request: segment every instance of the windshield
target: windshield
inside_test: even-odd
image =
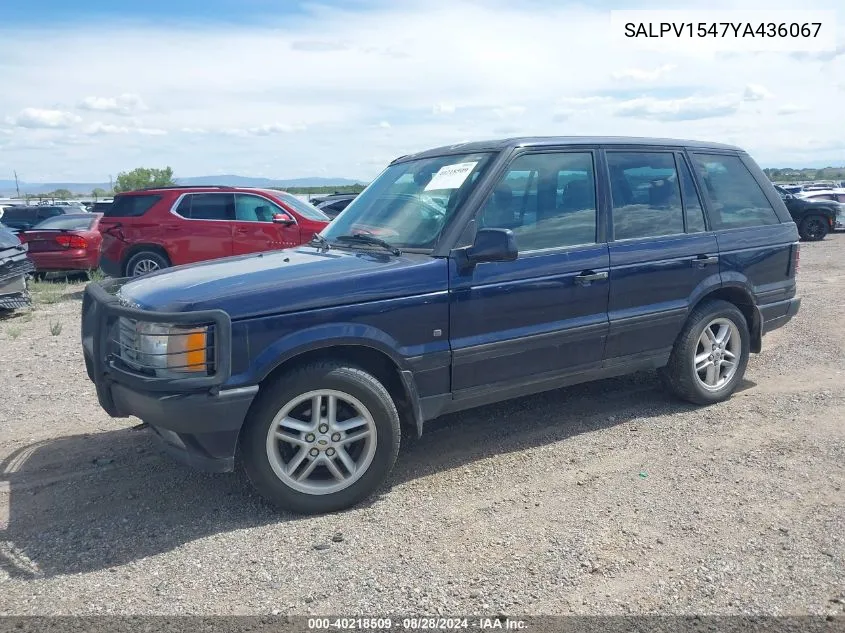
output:
[[[396,247],[425,249],[432,248],[444,227],[470,193],[492,158],[490,153],[441,156],[410,161],[391,165],[357,197],[349,205],[322,234],[330,243],[345,235],[367,234],[381,239]]]
[[[323,221],[328,221],[331,219],[311,204],[289,193],[277,191],[273,193],[281,200],[286,203],[302,216],[310,220]]]

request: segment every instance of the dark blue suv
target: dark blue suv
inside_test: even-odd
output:
[[[395,160],[310,245],[178,267],[135,279],[89,284],[83,303],[82,341],[87,369],[103,408],[114,417],[134,415],[148,423],[174,454],[195,466],[217,471],[232,471],[237,453],[257,490],[280,506],[299,512],[326,512],[346,507],[370,495],[387,477],[397,456],[403,426],[420,434],[426,421],[450,412],[567,385],[647,369],[657,369],[666,387],[680,398],[703,405],[727,399],[741,381],[751,352],[760,352],[763,334],[786,323],[799,309],[795,280],[799,249],[797,229],[775,189],[745,151],[721,144],[655,139],[575,137],[513,139],[446,146]]]

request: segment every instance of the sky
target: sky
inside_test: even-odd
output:
[[[828,24],[836,48],[814,52],[677,50],[659,43],[647,50],[622,40],[611,28],[611,9],[708,9],[716,17],[734,6],[731,2],[566,2],[562,0],[329,0],[321,2],[266,0],[148,0],[128,3],[115,0],[11,0],[0,3],[0,180],[12,179],[14,169],[25,182],[100,182],[134,167],[173,167],[176,177],[222,174],[275,178],[315,176],[372,179],[392,158],[431,147],[481,139],[528,135],[619,135],[676,137],[732,143],[745,148],[763,166],[845,165],[845,11],[838,0],[805,0],[800,8],[838,11]],[[748,0],[743,9],[794,9],[794,3]]]

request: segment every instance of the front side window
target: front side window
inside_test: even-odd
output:
[[[272,222],[274,215],[283,212],[280,208],[268,200],[259,196],[240,194],[235,194],[235,217],[237,221],[260,222]]]
[[[674,157],[671,153],[651,152],[608,152],[607,157],[611,189],[614,239],[618,240],[672,235],[684,233],[684,215]]]
[[[695,168],[710,200],[711,221],[715,229],[739,228],[779,224],[779,219],[760,186],[738,156],[728,155],[694,153],[693,157]]]
[[[595,171],[592,153],[586,152],[550,152],[548,153],[524,154],[515,159],[482,208],[479,217],[479,228],[506,228],[515,232],[517,249],[521,252],[596,243],[596,214]]]
[[[395,247],[421,249],[432,249],[444,228],[451,220],[478,182],[493,157],[490,153],[439,156],[407,161],[391,165],[366,188],[322,234],[330,243],[343,236],[366,234],[380,239]]]

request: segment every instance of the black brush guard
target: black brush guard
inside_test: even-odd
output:
[[[231,375],[231,319],[223,310],[211,310],[188,312],[160,312],[133,307],[116,293],[129,279],[124,278],[91,283],[87,286],[83,297],[81,331],[84,358],[89,379],[95,384],[100,405],[113,417],[125,417],[125,413],[118,410],[112,397],[110,384],[118,383],[138,392],[178,393],[205,392],[216,393]],[[209,359],[212,370],[205,376],[171,377],[150,376],[134,370],[122,361],[114,341],[119,317],[124,317],[137,321],[188,326],[211,326],[213,334],[213,356]]]

